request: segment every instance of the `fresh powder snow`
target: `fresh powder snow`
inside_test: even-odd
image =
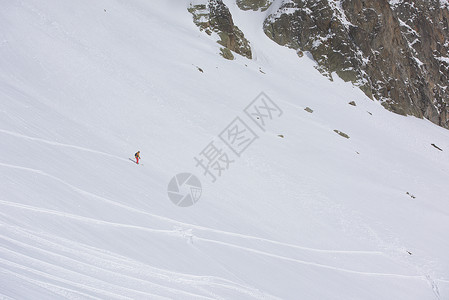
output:
[[[221,57],[216,38],[200,31],[193,22],[188,0],[69,1],[65,0],[3,0],[0,12],[0,299],[340,299],[392,299],[422,300],[449,299],[449,131],[426,120],[392,114],[351,85],[334,77],[334,82],[321,75],[307,52],[301,59],[294,50],[279,46],[265,36],[261,25],[271,11],[240,11],[234,0],[225,0],[236,23],[251,43],[253,60],[236,55],[232,62]],[[175,174],[190,173],[202,183],[194,205],[180,208],[171,201],[166,189]],[[251,143],[237,155],[219,137],[237,119],[253,131]],[[262,128],[244,111],[261,92],[279,108]],[[216,180],[196,161],[210,144],[229,162],[223,170],[210,169]],[[128,160],[140,149],[142,166]]]

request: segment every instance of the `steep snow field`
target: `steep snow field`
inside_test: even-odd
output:
[[[425,120],[394,115],[347,83],[327,80],[314,69],[314,62],[270,41],[261,30],[265,12],[241,12],[231,0],[225,1],[233,13],[234,20],[253,45],[253,61],[237,56],[233,62],[223,59],[215,39],[198,30],[187,10],[188,0],[75,0],[4,0],[0,12],[0,298],[9,299],[341,299],[449,299],[449,132]],[[202,196],[194,206],[184,208],[174,205],[167,196],[167,186],[172,176],[182,172],[194,173],[202,183]],[[238,116],[259,136],[238,158],[217,136]],[[212,141],[234,160],[213,184],[194,159]],[[263,132],[242,111],[262,91],[284,112],[268,122]],[[138,166],[127,159],[140,149],[143,165]],[[335,133],[335,129],[350,135],[348,140]],[[354,100],[358,106],[347,105]]]

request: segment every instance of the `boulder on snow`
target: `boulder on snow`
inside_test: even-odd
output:
[[[431,145],[440,151],[444,151],[443,150],[433,143]]]
[[[348,134],[347,136],[347,134],[343,132],[338,130],[334,130],[334,132],[335,132],[341,136],[347,139],[348,139],[350,138]]]
[[[416,198],[417,197],[412,194],[408,192],[405,193],[413,199],[414,199]]]
[[[313,113],[313,110],[311,108],[307,107],[304,109],[306,112]]]

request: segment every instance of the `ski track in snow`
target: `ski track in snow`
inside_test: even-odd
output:
[[[108,153],[95,150],[78,146],[62,143],[51,141],[45,139],[34,137],[32,137],[18,133],[2,129],[0,129],[0,133],[7,134],[16,137],[28,140],[33,141],[39,142],[54,146],[64,147],[78,150],[92,153],[110,157],[113,158],[123,161],[127,161],[127,159],[114,155]]]
[[[67,213],[20,204],[10,202],[2,200],[0,200],[0,205],[14,207],[40,213],[51,214],[56,216],[68,218],[83,222],[93,223],[99,225],[111,226],[144,231],[153,233],[166,234],[183,238],[186,237],[183,231],[153,229],[146,227],[124,224],[114,223],[75,215]],[[301,264],[307,265],[355,274],[375,276],[385,276],[409,278],[426,278],[418,275],[405,275],[381,273],[363,272],[357,271],[321,264],[295,259],[262,251],[255,249],[221,241],[192,235],[187,238],[195,240],[212,243],[245,251],[274,258],[295,262]],[[349,254],[346,251],[345,254]],[[355,253],[351,252],[349,253],[353,254]]]
[[[250,252],[283,260],[285,260],[305,265],[313,266],[347,273],[362,275],[372,276],[393,277],[411,279],[426,279],[426,277],[422,275],[407,275],[386,273],[366,272],[358,271],[326,265],[312,262],[295,259],[258,250],[229,243],[222,242],[214,240],[201,238],[196,236],[195,239],[203,241],[208,242],[219,244],[225,246],[231,247]]]
[[[84,274],[76,272],[73,272],[69,269],[61,268],[57,265],[49,264],[41,260],[37,260],[25,255],[18,255],[15,257],[20,258],[20,261],[32,261],[33,268],[23,266],[23,265],[0,259],[0,264],[24,270],[29,273],[40,275],[48,279],[55,280],[55,277],[48,273],[36,271],[36,268],[52,269],[52,273],[59,274],[66,274],[72,278],[76,278],[86,283],[80,285],[74,284],[73,281],[60,280],[59,282],[62,283],[72,285],[77,288],[84,289],[103,295],[101,296],[128,299],[134,299],[133,297],[129,298],[120,296],[131,292],[132,293],[142,296],[146,296],[157,297],[161,299],[170,299],[170,298],[134,289],[124,288],[125,281],[120,281],[121,283],[120,288],[114,283],[109,283],[104,280],[99,280],[92,276],[88,276]],[[172,294],[187,297],[193,297],[203,299],[212,299],[202,295],[190,293],[183,290],[160,285],[144,280],[137,278],[131,278],[134,283],[138,283],[155,290],[160,289],[165,290]],[[97,269],[102,274],[109,275],[113,272],[104,269],[97,268],[91,265],[84,265],[91,269]],[[113,273],[114,276],[121,277],[120,280],[128,280],[127,276],[117,273]],[[0,247],[0,251],[4,254],[9,254],[3,247]],[[94,288],[92,286],[98,287],[97,286],[101,285],[106,287],[104,289]],[[78,260],[71,263],[76,263],[78,268],[81,264]],[[112,294],[106,290],[114,290],[117,292]],[[39,249],[36,253],[38,253],[43,250]]]
[[[3,300],[14,300],[14,299],[9,297],[5,295],[0,292],[0,299]],[[2,272],[0,269],[0,274]]]
[[[96,277],[87,275],[61,267],[65,264],[80,267],[90,271],[95,270],[100,273],[119,277],[123,288],[123,283],[130,280],[135,284],[139,283],[180,295],[192,296],[196,299],[218,299],[215,294],[203,288],[219,286],[252,296],[257,299],[266,299],[257,296],[253,290],[228,280],[214,277],[188,275],[151,267],[151,271],[143,270],[141,264],[105,251],[82,245],[55,237],[58,242],[51,242],[27,230],[8,226],[0,226],[10,230],[14,238],[0,235],[1,240],[15,244],[14,249],[27,248],[33,253],[44,253],[38,257],[48,256],[59,260],[57,264],[53,265],[43,261],[10,250],[0,246],[0,251],[3,257],[7,254],[12,255],[19,264],[10,260],[0,259],[0,264],[13,270],[4,271],[11,275],[39,285],[74,299],[66,293],[79,293],[80,289],[85,292],[80,294],[85,296],[87,292],[96,294],[102,297],[118,299],[130,299],[119,295],[125,295],[130,292],[134,295],[146,296],[150,295],[156,299],[169,299],[133,289],[120,289],[110,294],[111,288],[99,289]],[[195,240],[212,243],[278,259],[285,260],[305,265],[328,269],[357,275],[387,277],[402,279],[416,279],[428,281],[434,289],[438,290],[435,283],[429,277],[417,275],[411,275],[365,272],[351,270],[295,259],[237,245],[195,236]],[[114,226],[123,226],[127,228],[170,234],[175,234],[175,231],[165,231],[108,222],[58,212],[4,201],[0,201],[2,205],[12,206],[43,213],[48,213],[103,225]],[[164,286],[141,278],[138,274],[143,274],[170,282],[178,282],[186,286],[195,287],[198,291],[209,293],[212,297],[194,294]],[[65,280],[59,280],[47,272],[41,272],[42,269],[46,270],[55,267],[58,274],[69,272],[72,278],[83,278],[82,282],[89,282],[82,284],[78,284]],[[18,270],[45,278],[45,281],[39,281],[18,273]],[[30,243],[24,243],[17,239],[22,236],[31,239]],[[45,249],[32,245],[45,244]],[[49,284],[48,280],[55,281],[59,284]],[[29,262],[30,267],[23,265],[24,262]],[[448,282],[442,278],[436,282]],[[134,273],[130,275],[123,274],[130,271]],[[60,285],[70,285],[70,289]],[[71,244],[64,246],[62,242]],[[74,255],[77,259],[70,257]],[[93,284],[95,288],[88,285]],[[108,284],[108,281],[101,284]]]
[[[117,299],[134,299],[131,297],[122,296],[116,293],[113,293],[107,290],[114,290],[123,294],[128,293],[132,291],[134,294],[142,296],[155,296],[157,295],[137,291],[124,288],[120,286],[105,283],[101,280],[88,276],[86,276],[58,266],[49,264],[25,255],[18,254],[14,251],[10,251],[0,246],[0,251],[5,255],[10,253],[12,259],[16,259],[22,262],[22,264],[14,263],[10,260],[7,260],[0,258],[0,263],[4,269],[11,268],[23,271],[45,278],[46,282],[51,281],[55,281],[61,284],[66,284],[82,290],[86,290],[95,293],[99,294],[105,297]],[[60,278],[60,276],[54,276],[49,272],[59,272],[66,275],[73,276],[82,282],[88,282],[90,279],[96,287],[88,286],[88,285]],[[34,268],[27,267],[23,265],[24,261],[36,267]],[[39,271],[39,269],[51,270],[47,272]],[[104,286],[104,288],[98,288],[98,286]]]
[[[187,229],[194,229],[206,231],[245,239],[249,239],[272,244],[294,248],[307,251],[334,254],[355,254],[378,255],[383,255],[383,252],[377,251],[349,250],[333,250],[312,248],[280,242],[258,237],[224,231],[192,224],[182,222],[165,217],[153,214],[113,201],[78,188],[52,175],[46,173],[40,170],[20,166],[2,163],[0,163],[0,166],[31,172],[51,178],[67,186],[73,190],[83,195],[92,197],[94,198],[133,212],[146,215],[180,226],[187,227]]]
[[[292,258],[270,253],[268,252],[221,241],[192,235],[188,238],[200,241],[217,244],[223,246],[229,247],[273,258],[294,262],[299,264],[313,266],[326,269],[348,273],[362,275],[373,276],[392,277],[414,279],[422,279],[426,280],[426,277],[422,275],[409,275],[371,272],[366,272],[358,271],[322,264]],[[174,236],[184,237],[182,232],[177,233],[176,230],[164,230],[154,229],[132,225],[115,223],[79,216],[47,209],[38,208],[26,205],[18,204],[2,200],[0,200],[0,204],[3,205],[15,207],[36,212],[49,214],[72,219],[84,222],[94,223],[100,225],[119,227],[155,233],[168,234]]]
[[[210,276],[197,276],[173,272],[144,265],[141,263],[94,248],[75,243],[56,237],[57,241],[53,242],[29,231],[9,226],[2,226],[10,231],[10,236],[0,235],[4,245],[10,243],[14,245],[13,249],[21,249],[32,250],[33,255],[40,254],[38,260],[18,252],[10,250],[0,246],[0,253],[11,256],[18,257],[17,261],[23,262],[29,260],[33,261],[32,268],[17,264],[17,262],[5,261],[0,259],[0,263],[10,267],[15,267],[30,273],[42,275],[51,280],[55,279],[48,274],[36,273],[35,268],[48,270],[55,267],[58,274],[75,275],[75,278],[83,278],[84,285],[75,287],[88,289],[92,292],[98,292],[99,289],[92,290],[88,285],[99,286],[95,274],[105,274],[105,278],[119,280],[121,287],[129,285],[137,285],[141,289],[149,287],[153,291],[159,290],[163,293],[170,293],[169,297],[174,295],[186,297],[194,297],[191,299],[217,299],[173,288],[142,278],[142,274],[152,279],[170,283],[176,282],[187,288],[192,287],[200,291],[205,291],[203,287],[213,288],[217,287],[232,290],[260,300],[268,295],[261,296],[259,291],[221,278]],[[116,291],[121,294],[131,293],[148,293],[135,288]],[[105,280],[99,283],[107,286],[110,283]],[[59,269],[65,265],[71,269]],[[49,260],[56,261],[56,264],[48,263]],[[28,239],[26,243],[18,239]],[[102,293],[103,297],[112,295]],[[45,248],[39,247],[37,245],[45,246]],[[60,283],[67,283],[65,280]],[[276,299],[274,296],[269,299]],[[45,249],[52,249],[51,251]]]
[[[89,294],[83,293],[70,288],[64,287],[39,280],[11,271],[2,270],[1,273],[7,274],[12,277],[16,277],[24,281],[46,289],[50,291],[55,294],[68,299],[81,299],[85,298],[94,299],[102,299]],[[10,299],[9,297],[4,299]]]
[[[237,233],[233,233],[177,221],[172,219],[149,213],[88,192],[70,184],[61,179],[40,170],[14,165],[4,163],[0,163],[0,166],[33,173],[48,177],[85,196],[91,197],[115,206],[140,214],[144,214],[176,226],[181,226],[181,229],[169,230],[156,229],[133,225],[105,221],[53,210],[41,208],[0,200],[1,205],[9,206],[40,213],[49,214],[82,222],[100,225],[124,228],[131,230],[140,230],[157,234],[162,234],[186,238],[185,232],[189,232],[187,237],[191,240],[199,241],[232,248],[268,257],[314,267],[357,275],[367,276],[388,277],[401,279],[428,280],[427,276],[421,275],[413,275],[359,271],[292,258],[244,246],[213,239],[205,238],[190,233],[191,229],[196,229],[200,231],[205,231],[222,235],[240,238],[248,240],[253,240],[264,243],[306,251],[331,254],[373,255],[384,255],[384,253],[379,251],[332,250],[324,249],[318,249],[300,246]],[[8,132],[6,133],[9,134],[35,141],[42,142],[52,145],[61,146],[88,152],[105,155],[104,153],[81,147],[53,142],[37,138],[33,138]],[[107,155],[125,161],[127,160],[111,155]],[[444,280],[437,280],[437,282],[444,282]],[[209,299],[203,295],[202,298]],[[0,131],[5,133],[4,129]],[[90,290],[97,292],[97,290]]]

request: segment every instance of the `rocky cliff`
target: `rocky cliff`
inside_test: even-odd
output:
[[[350,81],[359,87],[370,97],[379,101],[388,109],[400,114],[424,117],[441,126],[449,129],[449,24],[449,0],[273,0],[235,0],[241,10],[257,10],[264,11],[272,5],[271,13],[264,22],[264,30],[267,36],[279,44],[297,50],[299,55],[308,50],[317,62],[319,71],[331,79],[335,74],[346,81]],[[251,59],[251,49],[242,32],[233,23],[232,17],[226,5],[220,0],[209,0],[201,6],[191,6],[191,11],[197,24],[208,32],[217,32],[220,37],[219,43],[224,46],[221,55],[232,59],[232,51]],[[204,13],[198,18],[198,12]]]
[[[278,43],[302,51],[309,51],[318,63],[320,71],[331,78],[333,73],[359,86],[366,94],[379,100],[387,108],[397,113],[424,117],[444,127],[449,128],[449,92],[448,88],[449,44],[449,31],[448,26],[449,12],[446,4],[437,0],[417,0],[413,1],[397,0],[340,0],[290,0],[283,2],[279,9],[267,18],[264,25],[264,30],[269,37]]]
[[[216,33],[219,37],[218,43],[225,47],[221,49],[221,55],[227,59],[233,59],[234,57],[231,51],[251,59],[252,55],[250,44],[240,29],[234,24],[232,16],[227,6],[223,2],[222,0],[206,0],[202,1],[196,1],[194,5],[192,2],[188,10],[193,16],[194,23],[208,34]]]

